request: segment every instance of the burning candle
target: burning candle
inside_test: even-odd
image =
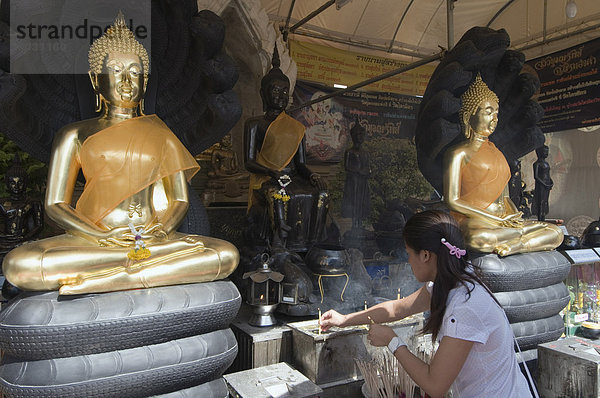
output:
[[[367,302],[365,299],[364,304],[364,309],[367,310],[368,309]]]
[[[261,304],[263,303],[264,299],[264,295],[262,294],[261,293],[259,300]]]
[[[399,287],[397,290],[397,299],[400,300],[401,298],[401,290]]]

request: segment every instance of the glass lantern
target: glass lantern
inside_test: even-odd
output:
[[[253,307],[253,314],[248,322],[250,325],[262,327],[267,326],[272,326],[276,324],[276,320],[273,313],[281,300],[282,290],[282,282],[284,275],[278,272],[271,270],[268,263],[269,258],[268,254],[264,253],[261,258],[262,264],[254,271],[248,272],[243,275],[243,279],[249,278],[247,298],[247,303]]]

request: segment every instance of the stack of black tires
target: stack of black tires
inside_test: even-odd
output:
[[[237,355],[237,343],[229,326],[238,312],[241,302],[239,291],[231,281],[212,282],[68,297],[59,297],[57,292],[23,293],[10,301],[0,314],[0,346],[4,354],[0,372],[0,389],[5,397],[129,397],[188,397],[227,398],[228,390],[222,375]]]
[[[502,258],[494,254],[476,256],[471,260],[475,266],[479,267],[482,273],[482,278],[504,309],[522,352],[522,361],[537,359],[536,345],[556,340],[561,337],[564,330],[564,323],[560,312],[569,303],[569,293],[564,281],[569,273],[571,265],[567,258],[557,251],[543,251],[530,253],[513,255]]]

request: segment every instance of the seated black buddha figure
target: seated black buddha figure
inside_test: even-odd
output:
[[[9,196],[4,198],[0,199],[0,217],[3,227],[0,233],[0,262],[4,259],[5,255],[14,248],[29,240],[35,239],[42,230],[44,225],[43,208],[41,201],[32,198],[27,195],[28,179],[29,177],[25,169],[21,164],[21,160],[18,154],[15,154],[12,165],[7,170],[5,174],[5,183]],[[11,299],[22,291],[5,280],[2,286],[2,297],[5,299]]]
[[[248,174],[245,170],[241,170],[236,152],[232,149],[231,134],[226,134],[221,141],[205,152],[210,153],[210,169],[207,174],[209,178],[206,188],[219,192],[223,192],[226,197],[236,197],[241,196],[248,187]]]
[[[319,241],[323,234],[328,208],[329,199],[325,182],[318,174],[314,173],[305,165],[305,126],[283,112],[288,105],[290,84],[289,80],[279,67],[280,63],[278,53],[275,47],[272,63],[272,68],[262,79],[260,92],[263,103],[264,115],[248,119],[245,125],[244,145],[245,167],[251,173],[248,204],[248,210],[253,242],[257,246],[280,246],[296,252],[306,251],[315,242]]]
[[[238,178],[244,174],[239,170],[239,165],[237,155],[231,148],[231,138],[230,134],[226,134],[217,147],[211,151],[211,170],[208,171],[208,176],[214,178],[222,178],[226,179],[231,178]]]
[[[0,260],[12,249],[26,241],[33,239],[40,233],[43,228],[43,209],[41,201],[33,199],[26,195],[27,190],[28,178],[26,171],[22,165],[18,153],[13,160],[13,164],[7,170],[5,174],[5,183],[10,197],[0,199],[0,216],[4,225],[0,234]]]

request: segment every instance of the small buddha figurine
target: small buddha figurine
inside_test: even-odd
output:
[[[369,153],[362,147],[365,137],[365,128],[361,126],[357,115],[354,124],[350,131],[353,146],[345,151],[344,160],[344,165],[346,173],[342,205],[342,217],[352,217],[352,229],[360,229],[362,226],[362,220],[368,216],[370,212],[370,199],[368,181],[371,171],[369,163]]]
[[[212,169],[208,172],[208,176],[212,178],[238,178],[243,177],[244,174],[240,172],[237,154],[232,149],[231,138],[231,134],[226,134],[222,139],[219,145],[211,151],[211,165]]]
[[[232,149],[231,138],[231,134],[226,134],[219,143],[214,146],[214,148],[206,151],[210,153],[211,170],[208,171],[209,180],[206,188],[221,191],[228,197],[237,197],[243,194],[242,188],[248,190],[248,173],[244,171],[240,170],[237,154]]]
[[[521,203],[523,194],[522,190],[523,188],[521,172],[521,163],[519,159],[514,159],[509,162],[509,164],[511,175],[508,185],[509,189],[509,196],[513,203],[518,206]]]
[[[546,160],[549,154],[549,148],[545,144],[536,149],[537,159],[533,165],[533,170],[535,183],[533,205],[533,214],[537,215],[537,219],[540,221],[544,221],[545,217],[549,210],[549,205],[548,200],[550,192],[553,186],[553,182],[550,176],[550,165]]]
[[[486,253],[496,253],[501,256],[519,253],[553,249],[560,245],[563,239],[562,231],[555,225],[541,222],[524,220],[521,214],[507,195],[507,184],[510,178],[510,169],[504,156],[488,138],[494,131],[498,121],[498,97],[491,91],[478,74],[475,80],[461,97],[462,103],[459,115],[466,141],[448,149],[444,156],[444,170],[443,181],[445,202],[459,222],[468,247],[473,250]]]
[[[20,157],[16,153],[11,166],[7,170],[5,174],[5,181],[10,197],[1,199],[0,208],[0,214],[4,223],[4,227],[0,235],[0,258],[2,258],[12,249],[26,241],[34,238],[40,233],[44,226],[43,219],[43,210],[41,202],[26,196],[28,180],[28,176],[21,163]]]
[[[329,198],[324,180],[306,166],[305,143],[305,127],[284,112],[288,104],[290,84],[289,80],[279,67],[280,63],[276,46],[272,62],[272,68],[262,79],[260,92],[263,103],[264,115],[248,119],[245,124],[244,147],[246,169],[251,173],[249,190],[248,209],[260,237],[276,245],[300,251],[308,250],[309,246],[320,239],[323,233],[328,209]]]
[[[227,277],[238,265],[239,254],[234,245],[218,239],[180,233],[175,230],[188,209],[188,182],[198,169],[197,162],[164,123],[155,115],[143,116],[143,98],[148,77],[149,59],[145,50],[125,24],[124,16],[120,12],[114,24],[92,44],[89,53],[90,75],[100,116],[65,126],[55,135],[49,169],[45,206],[46,214],[65,230],[65,234],[24,244],[9,252],[3,261],[3,271],[10,283],[23,290],[57,290],[63,295],[111,291],[217,280]],[[73,191],[80,169],[86,181],[85,188],[75,207],[71,206]]]
[[[508,184],[509,196],[512,202],[514,203],[518,210],[522,212],[524,218],[530,217],[531,213],[528,202],[527,194],[525,193],[526,183],[522,180],[521,167],[521,161],[518,159],[514,159],[509,162],[511,173],[511,177]]]

